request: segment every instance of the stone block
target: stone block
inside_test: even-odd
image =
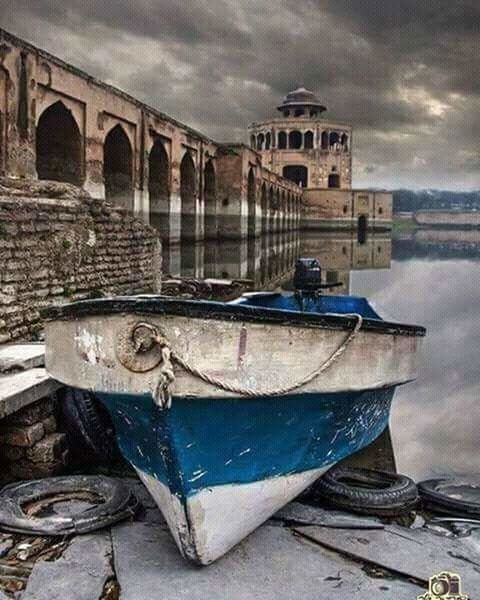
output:
[[[4,444],[0,444],[0,458],[4,458],[8,461],[15,461],[25,457],[26,448],[18,446],[12,446]]]
[[[54,433],[57,431],[57,422],[55,416],[51,415],[53,416],[48,417],[42,421],[46,435]]]
[[[23,408],[6,418],[2,423],[9,426],[14,425],[26,426],[35,424],[47,419],[53,415],[54,407],[54,403],[53,398],[49,397],[38,401],[31,405]],[[47,422],[47,428],[51,424]]]
[[[0,442],[7,445],[25,447],[30,447],[34,444],[42,439],[44,435],[44,429],[43,424],[39,423],[32,424],[34,425],[20,427],[0,425]]]
[[[32,447],[26,450],[26,458],[35,463],[43,463],[59,461],[63,463],[63,459],[62,455],[66,448],[66,435],[62,433],[54,433],[46,436]]]

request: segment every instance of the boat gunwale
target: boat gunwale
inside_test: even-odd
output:
[[[47,321],[79,319],[96,316],[122,314],[132,314],[156,316],[169,315],[197,318],[266,323],[288,326],[298,326],[315,328],[343,330],[352,329],[355,324],[355,318],[350,315],[293,311],[232,303],[224,303],[215,301],[182,299],[158,295],[122,296],[90,300],[82,300],[67,304],[47,307],[41,311],[42,317]],[[385,321],[380,319],[363,318],[361,330],[382,334],[424,337],[427,330],[422,326]]]

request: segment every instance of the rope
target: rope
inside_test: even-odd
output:
[[[363,316],[356,314],[341,315],[345,317],[357,318],[356,324],[353,329],[346,337],[337,349],[320,365],[313,371],[301,379],[289,385],[269,390],[257,390],[244,386],[226,382],[203,371],[193,366],[185,360],[169,347],[167,340],[159,334],[155,327],[146,323],[136,325],[148,328],[152,334],[153,340],[162,347],[162,363],[159,380],[153,396],[156,403],[162,408],[170,408],[172,403],[171,393],[169,388],[175,379],[172,360],[177,363],[185,370],[194,376],[211,385],[232,393],[251,398],[265,396],[278,396],[283,395],[302,387],[315,379],[329,368],[340,358],[357,335],[363,323]]]

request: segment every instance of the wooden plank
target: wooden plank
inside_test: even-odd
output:
[[[59,382],[50,377],[44,368],[36,368],[1,376],[0,377],[0,419],[16,412],[22,408],[54,392],[62,386]]]
[[[465,590],[480,590],[480,553],[460,539],[455,539],[435,534],[425,529],[410,529],[388,524],[383,530],[368,530],[357,531],[325,528],[312,526],[295,528],[296,532],[326,548],[383,568],[406,577],[411,577],[420,582],[428,583],[430,577],[447,569],[462,576]]]
[[[8,344],[0,346],[0,372],[2,373],[14,370],[24,370],[32,368],[44,366],[45,345],[42,343],[26,343],[24,344]]]

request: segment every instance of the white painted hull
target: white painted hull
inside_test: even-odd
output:
[[[158,386],[158,369],[154,368],[146,372],[133,372],[125,367],[119,359],[119,338],[143,320],[156,327],[168,341],[172,350],[195,368],[228,384],[247,386],[267,394],[269,390],[286,387],[302,379],[325,361],[344,342],[348,329],[320,328],[285,324],[257,323],[211,319],[191,318],[174,315],[126,315],[113,314],[46,323],[46,363],[49,373],[58,380],[69,385],[107,393],[149,394]],[[330,393],[368,390],[402,384],[415,378],[422,337],[381,333],[361,330],[339,360],[320,376],[294,391],[304,393]],[[175,380],[171,387],[172,396],[224,398],[238,396],[203,381],[175,364]]]
[[[286,475],[246,484],[229,484],[204,489],[188,498],[183,506],[176,495],[172,494],[167,486],[149,475],[137,469],[138,474],[157,504],[163,515],[182,555],[192,561],[203,565],[207,565],[222,556],[325,473],[333,465],[329,465],[301,473]]]

